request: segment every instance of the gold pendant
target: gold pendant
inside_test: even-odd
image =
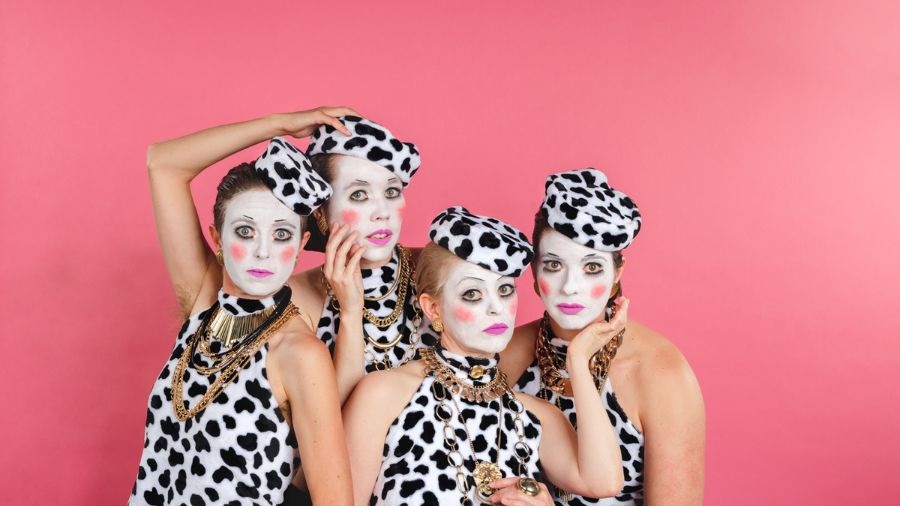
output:
[[[476,380],[481,378],[483,376],[484,372],[484,368],[480,365],[474,365],[469,372],[469,377]]]
[[[476,488],[478,499],[485,503],[490,503],[489,497],[495,492],[490,486],[490,483],[502,478],[502,474],[499,465],[491,462],[483,461],[477,461],[474,473]]]

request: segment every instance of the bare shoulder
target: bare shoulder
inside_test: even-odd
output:
[[[289,281],[289,285],[292,291],[292,301],[304,314],[306,319],[310,322],[310,326],[315,329],[321,316],[326,294],[322,276],[319,266],[299,273],[292,276]]]
[[[419,360],[394,369],[373,372],[366,375],[355,387],[345,406],[345,412],[362,413],[366,416],[377,416],[387,422],[396,418],[422,383],[424,376],[424,367]]]
[[[534,358],[535,340],[540,326],[541,320],[540,319],[521,325],[516,328],[510,341],[507,346],[500,354],[500,366],[511,382],[516,382],[531,364]]]
[[[700,396],[699,385],[693,371],[684,355],[672,342],[657,332],[638,322],[632,320],[628,323],[626,338],[631,346],[623,346],[623,361],[633,365],[638,384],[644,385],[644,397],[648,399],[656,399],[663,397],[687,398]]]
[[[301,314],[290,319],[278,332],[269,343],[269,353],[280,363],[288,363],[294,365],[301,365],[305,368],[312,368],[324,366],[331,366],[331,357],[326,345],[316,337],[306,318]]]

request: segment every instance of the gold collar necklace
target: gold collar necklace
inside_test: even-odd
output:
[[[442,361],[437,355],[433,347],[420,348],[420,356],[425,365],[425,374],[434,376],[436,381],[440,383],[451,392],[471,402],[488,402],[498,398],[510,390],[505,374],[496,366],[492,372],[491,381],[484,385],[479,385],[465,382],[458,377],[452,368]]]

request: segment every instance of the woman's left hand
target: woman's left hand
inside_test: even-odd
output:
[[[626,297],[621,297],[617,302],[617,306],[614,317],[609,321],[601,321],[587,326],[578,334],[573,339],[568,348],[570,356],[579,356],[589,358],[602,349],[611,339],[624,330],[627,322],[627,312],[630,302]]]
[[[518,485],[519,477],[514,476],[494,481],[489,485],[497,491],[490,496],[491,504],[535,506],[552,506],[554,503],[551,495],[547,487],[542,483],[538,482],[539,490],[538,494],[534,496],[527,495],[519,489]]]

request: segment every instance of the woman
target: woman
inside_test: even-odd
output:
[[[228,172],[218,187],[211,230],[217,265],[224,266],[221,285],[212,288],[207,274],[187,312],[191,315],[182,327],[172,353],[152,389],[149,401],[144,448],[130,504],[309,504],[310,497],[317,504],[348,504],[350,496],[349,465],[344,441],[336,381],[328,351],[299,316],[286,284],[308,235],[303,230],[303,218],[328,198],[332,189],[312,171],[306,158],[290,144],[276,137],[254,165],[242,164]],[[170,203],[154,193],[154,206],[158,215],[167,215]],[[160,236],[166,237],[165,220],[158,223]],[[306,498],[300,488],[309,488]]]
[[[566,364],[578,335],[595,322],[611,318],[617,298],[621,297],[621,278],[625,261],[622,253],[641,229],[641,216],[635,204],[627,195],[610,187],[604,174],[594,168],[553,174],[547,178],[545,198],[536,217],[533,238],[537,255],[532,265],[536,290],[546,310],[543,318],[518,328],[500,363],[511,378],[518,378],[516,389],[552,402],[565,412],[573,426],[577,426],[576,411],[582,401],[573,396]],[[625,487],[616,498],[598,499],[567,493],[565,487],[555,491],[557,504],[667,504],[698,504],[702,503],[705,410],[697,381],[682,354],[666,338],[631,320],[623,335],[609,342],[592,360],[593,381],[618,435],[624,467]]]
[[[540,466],[551,481],[565,487],[596,495],[614,495],[622,485],[621,462],[615,438],[601,402],[594,392],[587,359],[625,326],[625,304],[614,320],[591,325],[574,340],[569,360],[574,389],[587,423],[579,427],[577,437],[566,419],[554,406],[526,394],[514,394],[497,366],[497,353],[504,349],[512,334],[517,304],[514,282],[533,257],[530,244],[522,233],[496,220],[473,215],[463,208],[455,207],[442,212],[432,223],[429,243],[422,252],[417,277],[420,305],[441,337],[436,347],[422,349],[420,359],[398,368],[368,375],[360,382],[344,409],[354,483],[355,504],[474,504],[489,502],[508,504],[548,504],[551,500],[546,488],[535,482]]]
[[[412,277],[416,252],[396,244],[403,223],[404,189],[421,163],[415,145],[399,141],[385,128],[361,117],[354,110],[343,107],[324,107],[307,111],[272,115],[248,121],[210,128],[151,147],[147,157],[154,202],[166,202],[166,206],[155,206],[164,255],[183,312],[209,286],[217,286],[222,274],[204,240],[190,190],[190,181],[211,165],[250,146],[279,135],[314,136],[308,149],[314,168],[335,189],[331,201],[310,220],[311,249],[321,251],[327,235],[324,264],[292,277],[293,301],[332,352],[342,401],[367,371],[395,366],[413,358],[421,340],[417,328],[425,327],[416,300]]]
[[[406,204],[404,190],[419,167],[420,159],[415,145],[398,140],[385,127],[357,116],[347,115],[339,117],[346,129],[340,130],[327,123],[316,129],[307,151],[315,169],[335,190],[328,203],[314,213],[315,226],[311,226],[312,237],[306,248],[325,252],[324,263],[295,277],[294,284],[302,295],[303,307],[317,322],[317,334],[332,352],[342,398],[346,398],[359,380],[368,372],[399,366],[415,358],[419,345],[434,343],[417,303],[413,276],[418,250],[407,249],[398,244]]]

